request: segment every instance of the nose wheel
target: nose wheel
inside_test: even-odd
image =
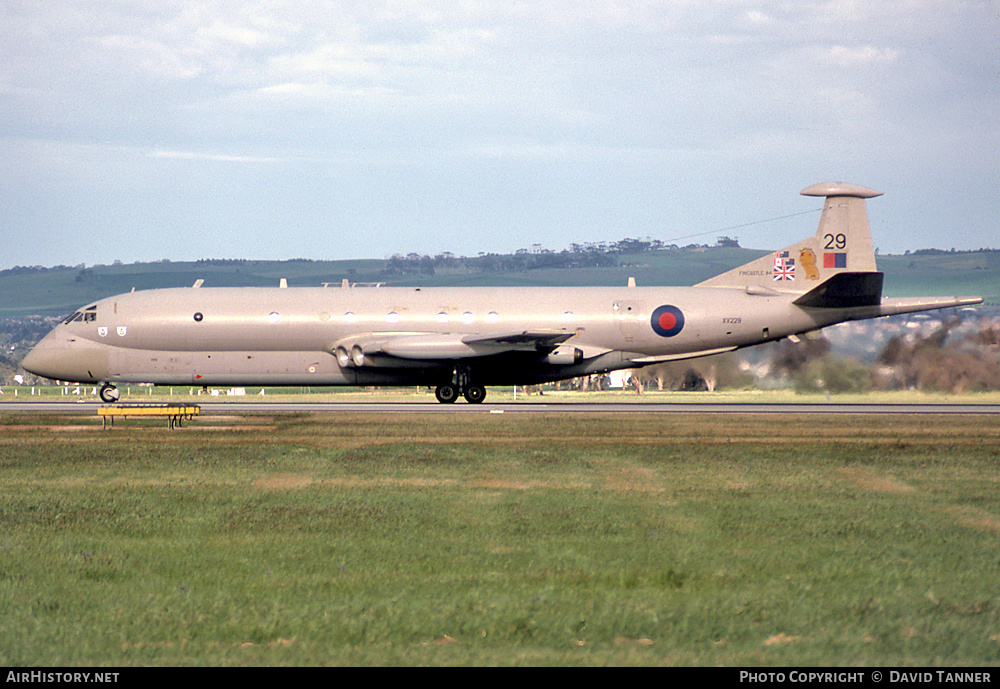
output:
[[[99,391],[99,396],[104,403],[112,404],[118,401],[120,397],[120,392],[116,386],[109,384],[104,384]]]

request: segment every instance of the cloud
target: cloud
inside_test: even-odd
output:
[[[818,49],[818,59],[825,61],[838,67],[851,68],[867,65],[895,62],[901,51],[889,48],[881,48],[869,45],[853,46],[834,45]]]
[[[827,178],[880,187],[888,182],[934,204],[937,219],[891,205],[907,200],[887,193],[886,210],[906,221],[916,247],[933,245],[934,231],[950,222],[941,209],[968,180],[992,178],[1000,149],[994,116],[1000,104],[995,6],[985,2],[805,0],[798,2],[734,0],[530,1],[507,3],[378,0],[307,3],[290,1],[154,0],[118,3],[54,0],[44,3],[11,2],[0,7],[0,156],[0,202],[12,210],[0,231],[40,237],[70,228],[79,234],[109,221],[105,199],[114,198],[122,235],[191,226],[201,248],[214,222],[226,226],[239,217],[246,251],[308,253],[274,235],[273,223],[342,227],[354,237],[380,231],[384,246],[407,253],[421,237],[488,250],[520,247],[497,245],[545,235],[554,246],[644,233],[691,234],[677,223],[725,227],[800,210],[797,189]],[[988,210],[1000,203],[996,191],[983,184],[964,227],[973,246],[991,244]],[[87,257],[65,257],[56,262],[97,261],[106,233]],[[130,247],[164,257],[171,246]],[[758,245],[780,244],[786,237],[760,235]],[[249,217],[237,197],[261,204]],[[0,264],[32,261],[0,254]]]
[[[195,160],[202,161],[236,163],[249,163],[256,164],[289,162],[290,158],[286,157],[267,157],[243,155],[234,155],[193,151],[157,150],[146,152],[147,157],[154,159]]]

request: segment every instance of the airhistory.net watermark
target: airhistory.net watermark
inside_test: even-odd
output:
[[[73,683],[77,684],[88,683],[117,683],[120,672],[73,672],[51,671],[7,671],[5,681],[9,683]]]

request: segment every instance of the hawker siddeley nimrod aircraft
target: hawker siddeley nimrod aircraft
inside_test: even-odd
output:
[[[813,331],[840,322],[980,303],[980,297],[882,298],[883,273],[877,272],[865,201],[881,193],[853,184],[827,183],[807,187],[801,194],[826,198],[816,235],[691,287],[621,287],[445,288],[338,287],[204,288],[200,286],[132,292],[104,299],[73,313],[38,344],[22,362],[25,370],[54,380],[102,384],[100,396],[107,403],[118,399],[117,383],[216,386],[434,385],[439,402],[453,402],[461,395],[474,404],[484,400],[486,385],[526,385],[715,354]]]

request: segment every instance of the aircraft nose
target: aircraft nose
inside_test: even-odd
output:
[[[54,379],[58,377],[53,373],[63,368],[60,361],[61,357],[59,351],[46,347],[35,346],[23,359],[21,365],[23,369],[30,373],[40,376]]]
[[[50,335],[45,338],[24,357],[21,366],[27,371],[36,375],[54,380],[86,383],[106,380],[108,373],[108,357],[106,352],[100,349],[85,346],[69,340],[59,342]]]

